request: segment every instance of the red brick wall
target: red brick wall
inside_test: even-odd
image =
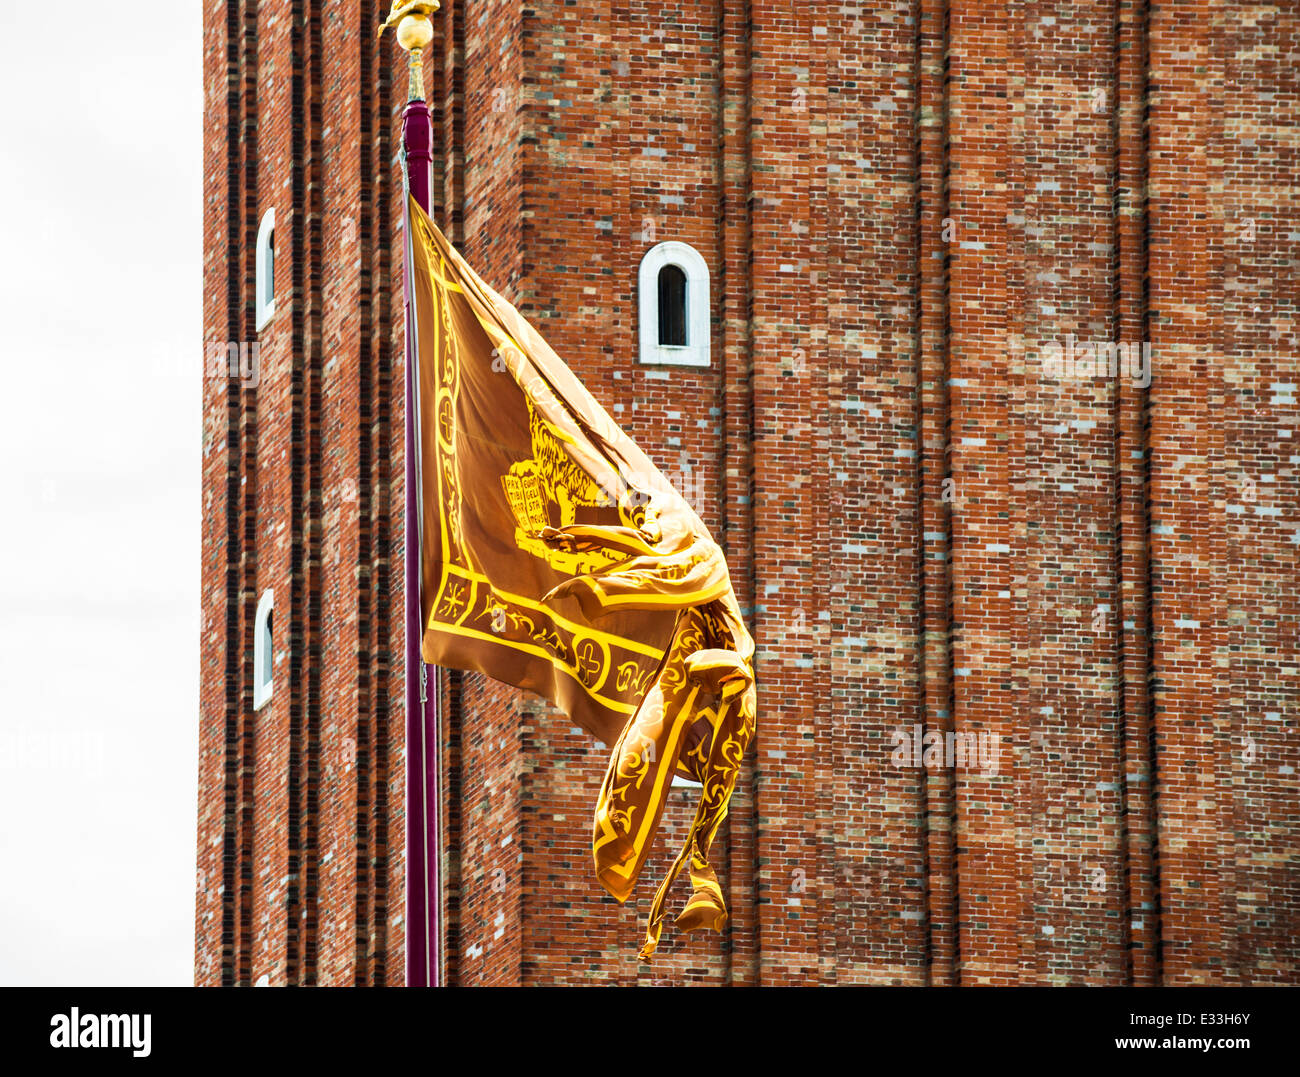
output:
[[[400,608],[401,520],[401,298],[392,270],[401,178],[394,157],[390,45],[375,42],[376,4],[240,2],[205,8],[206,116],[205,341],[258,342],[260,362],[257,386],[204,377],[204,615],[196,980],[201,983],[393,983],[404,978],[403,840],[404,754]],[[253,622],[258,598],[269,587],[275,591],[275,688],[268,706],[252,711]],[[276,209],[276,314],[259,335],[253,305],[254,253],[259,221],[270,206]]]
[[[1295,715],[1297,696],[1297,126],[1300,17],[1269,4],[897,0],[852,13],[828,0],[778,7],[698,0],[659,4],[444,0],[429,83],[437,133],[435,216],[483,276],[516,302],[638,442],[683,485],[725,549],[758,646],[760,725],[718,853],[733,918],[724,937],[667,935],[652,967],[635,961],[649,899],[693,812],[689,791],[677,790],[639,893],[621,909],[592,879],[588,828],[607,753],[540,700],[469,673],[444,677],[445,968],[449,983],[1296,983],[1300,926]],[[375,43],[382,3],[228,0],[206,6],[205,332],[209,340],[253,340],[253,246],[262,210],[277,207],[277,315],[261,336],[262,379],[256,390],[205,377],[203,640],[196,980],[397,984],[404,965],[401,584],[400,178],[395,158],[406,73],[391,37]],[[699,370],[637,365],[636,270],[644,251],[665,238],[691,242],[712,272],[712,366]],[[1046,345],[1067,339],[1152,342],[1150,389],[1115,378],[1051,379],[1041,364]],[[896,730],[997,735],[998,773],[894,765]],[[265,587],[276,588],[276,690],[268,709],[251,712],[252,614]]]

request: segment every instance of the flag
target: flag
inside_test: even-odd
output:
[[[684,930],[724,928],[727,907],[708,857],[755,729],[754,646],[739,610],[723,553],[692,509],[521,315],[476,275],[413,199],[408,199],[407,244],[416,350],[424,661],[478,672],[542,695],[612,749],[593,819],[595,877],[619,902],[626,901],[652,846],[674,773],[702,784],[700,799],[688,836],[652,903],[642,958],[648,961],[659,940],[668,889],[686,867],[693,890],[676,923]]]

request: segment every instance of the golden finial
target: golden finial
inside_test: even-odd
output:
[[[425,100],[422,68],[422,52],[433,40],[433,29],[429,17],[440,9],[440,0],[425,0],[421,2],[405,2],[394,0],[388,19],[379,29],[380,36],[388,27],[396,27],[398,44],[410,54],[408,100]]]

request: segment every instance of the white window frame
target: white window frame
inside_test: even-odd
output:
[[[678,241],[664,241],[647,251],[640,264],[638,276],[639,336],[639,361],[643,364],[707,367],[710,363],[711,313],[709,268],[700,253],[688,244]],[[659,340],[658,282],[660,270],[668,265],[676,265],[686,276],[686,312],[687,344],[683,346],[660,345]]]
[[[269,588],[262,594],[257,607],[254,626],[254,653],[253,668],[254,672],[253,699],[254,710],[260,709],[272,698],[274,671],[274,627],[272,623],[271,653],[267,654],[265,645],[266,623],[272,614],[274,605],[273,591]],[[267,669],[268,675],[264,682],[262,678],[262,669]]]
[[[275,228],[275,211],[273,207],[266,211],[261,221],[257,238],[255,261],[255,292],[256,328],[259,332],[268,324],[275,312],[275,283],[276,267],[273,255],[273,239]],[[269,301],[266,297],[268,277],[271,291]]]

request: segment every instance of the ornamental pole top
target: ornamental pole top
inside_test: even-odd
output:
[[[409,17],[413,16],[426,21],[429,16],[437,12],[440,8],[440,0],[418,0],[418,2],[404,2],[404,0],[394,0],[388,18],[381,27],[379,33],[390,27],[399,27],[400,38],[400,24]],[[412,46],[402,45],[409,50]]]
[[[409,100],[424,100],[425,96],[422,69],[422,52],[433,40],[433,30],[429,17],[440,9],[440,0],[421,0],[417,2],[406,2],[394,0],[389,16],[379,30],[381,37],[386,28],[395,27],[399,46],[409,53]]]

